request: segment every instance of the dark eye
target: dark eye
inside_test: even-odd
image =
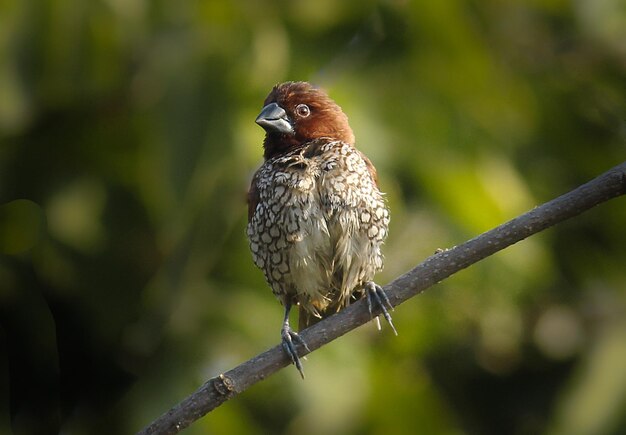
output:
[[[308,117],[310,114],[310,108],[305,104],[300,104],[296,106],[295,111],[296,109],[296,114],[301,117]]]

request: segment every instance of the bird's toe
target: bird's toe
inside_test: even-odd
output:
[[[365,287],[369,313],[373,318],[373,311],[378,308],[381,312],[381,313],[392,329],[395,335],[398,335],[390,314],[389,315],[389,310],[393,310],[391,303],[383,288],[379,285],[372,281],[365,283]]]

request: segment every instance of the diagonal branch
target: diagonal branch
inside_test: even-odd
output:
[[[575,216],[603,202],[626,193],[626,161],[585,184],[514,219],[453,248],[436,253],[414,268],[385,286],[385,290],[393,306],[398,305],[455,273],[515,243],[558,223]],[[196,391],[138,433],[139,435],[158,434],[175,434],[226,401],[289,364],[289,360],[280,346],[276,346],[225,373],[209,380]],[[367,304],[361,300],[332,316],[317,323],[300,334],[312,351],[326,344],[370,320]],[[297,352],[303,356],[307,352],[300,346]]]

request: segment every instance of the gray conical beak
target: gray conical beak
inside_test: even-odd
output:
[[[256,119],[255,122],[269,133],[270,132],[276,132],[286,134],[294,134],[294,131],[286,112],[283,108],[276,103],[270,103],[264,107]]]

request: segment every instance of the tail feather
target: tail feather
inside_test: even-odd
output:
[[[321,320],[322,318],[316,316],[312,313],[304,308],[305,307],[299,306],[298,330],[301,331],[313,325]]]
[[[319,316],[316,315],[312,312],[301,305],[299,307],[298,331],[301,331],[317,323],[323,319],[339,311],[349,305],[351,301],[361,299],[359,298],[363,295],[358,292],[354,292],[351,297],[349,297],[343,300],[339,300],[335,303],[330,304],[323,310],[318,310]]]

